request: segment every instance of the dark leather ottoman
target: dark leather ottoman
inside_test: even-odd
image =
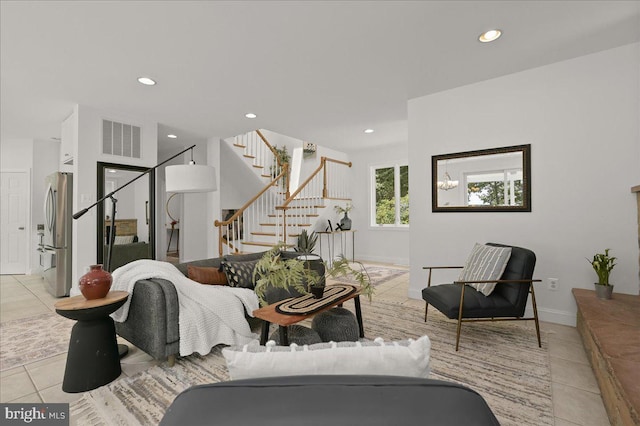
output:
[[[499,423],[482,397],[471,389],[452,383],[428,379],[388,376],[315,375],[266,378],[231,381],[191,387],[179,394],[168,409],[159,425],[275,425],[281,426],[292,425],[349,425],[385,426],[392,425],[419,425],[458,426],[462,425],[495,426]]]

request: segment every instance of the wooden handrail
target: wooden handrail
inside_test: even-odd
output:
[[[264,188],[237,211],[228,220],[222,221],[215,220],[214,226],[222,226],[227,225],[234,221],[241,214],[254,202],[271,187],[280,179],[283,177],[285,172],[283,171],[277,177],[267,184]]]
[[[268,141],[265,136],[261,133],[259,129],[254,130],[260,138],[273,154],[279,167],[284,170],[286,178],[285,180],[287,187],[285,188],[287,197],[289,197],[289,190],[288,186],[289,178],[289,163],[283,163],[277,151]]]
[[[283,167],[283,165],[281,162],[278,154],[274,147],[269,143],[265,137],[260,131],[259,129],[255,130],[255,131],[265,144],[270,150],[276,159],[279,166]]]
[[[330,158],[326,157],[321,157],[326,161],[333,162],[338,164],[342,164],[348,166],[348,167],[352,167],[352,162],[347,162],[340,160]]]
[[[297,190],[292,193],[283,203],[281,206],[276,206],[276,209],[283,210],[287,210],[288,206],[293,200],[304,188],[325,166],[326,157],[321,157],[321,162],[315,171],[311,173],[311,175],[299,186]]]

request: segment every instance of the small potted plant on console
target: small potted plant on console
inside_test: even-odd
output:
[[[596,296],[601,299],[611,299],[612,296],[613,286],[609,281],[610,274],[616,264],[615,262],[617,258],[609,255],[610,249],[605,249],[604,253],[595,254],[592,260],[587,259],[591,264],[598,276],[598,281],[595,285]]]

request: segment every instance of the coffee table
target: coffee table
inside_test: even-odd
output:
[[[125,291],[111,291],[104,298],[88,300],[81,296],[70,297],[57,302],[54,306],[58,314],[77,321],[72,329],[62,388],[63,392],[72,393],[88,391],[109,383],[117,378],[121,373],[120,357],[118,351],[114,322],[109,315],[125,303],[129,293]]]
[[[284,314],[277,311],[276,307],[288,301],[295,301],[304,299],[306,296],[290,299],[286,299],[253,311],[253,316],[263,320],[260,341],[260,345],[265,345],[267,341],[269,333],[269,328],[271,323],[277,324],[279,327],[280,345],[285,346],[289,345],[288,338],[288,331],[287,327],[312,317],[317,314],[330,309],[336,306],[340,306],[345,302],[352,299],[354,300],[355,310],[356,317],[359,329],[359,336],[364,338],[364,332],[360,300],[359,298],[361,291],[359,287],[355,292],[338,299],[332,299],[324,297],[316,301],[320,303],[326,298],[326,305],[312,313],[308,314]],[[333,286],[326,286],[327,290]]]

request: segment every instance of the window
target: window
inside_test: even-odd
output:
[[[523,174],[521,169],[516,170],[503,170],[492,172],[486,172],[466,174],[467,190],[467,196],[466,205],[475,206],[507,206],[522,205],[523,187]]]
[[[372,209],[371,222],[372,226],[409,226],[409,192],[408,165],[401,165],[397,164],[395,165],[372,167],[371,171],[372,191]]]

